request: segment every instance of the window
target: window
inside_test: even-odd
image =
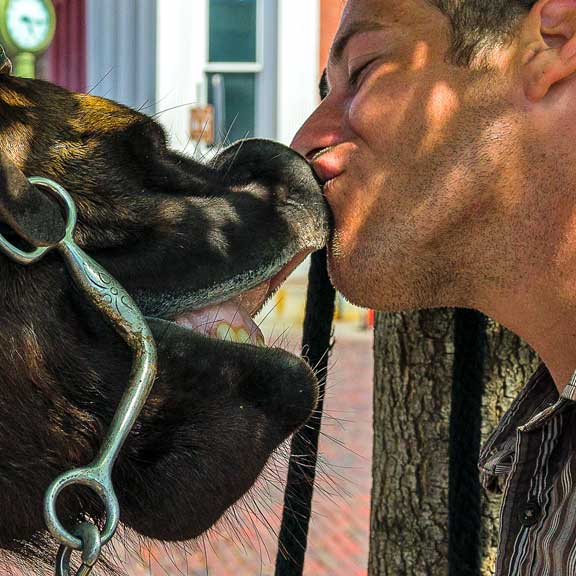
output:
[[[209,48],[209,62],[256,62],[257,14],[257,0],[211,0],[210,5]]]
[[[215,112],[216,137],[217,141],[233,142],[240,139],[254,136],[255,118],[255,103],[256,83],[255,74],[245,73],[208,73],[208,101],[214,106]]]
[[[209,37],[208,64],[206,70],[208,90],[208,102],[215,107],[215,128],[216,144],[232,142],[239,139],[254,136],[256,120],[257,76],[263,68],[259,59],[259,0],[209,0]]]

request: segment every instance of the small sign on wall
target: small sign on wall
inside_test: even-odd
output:
[[[214,109],[212,105],[208,105],[203,107],[195,107],[191,109],[191,116],[190,135],[192,140],[210,145],[214,145]]]

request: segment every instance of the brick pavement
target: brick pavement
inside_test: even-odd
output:
[[[325,418],[321,443],[322,459],[314,505],[305,576],[365,576],[367,570],[371,468],[372,422],[372,334],[358,332],[349,326],[340,325],[337,329],[337,339],[329,370]],[[221,526],[207,539],[197,545],[197,550],[180,551],[160,546],[138,550],[142,560],[132,562],[127,571],[132,576],[184,575],[189,576],[269,576],[273,574],[282,498],[281,486],[285,473],[285,458],[278,457],[268,476],[273,477],[273,484],[260,482],[256,499],[261,513],[236,512],[243,525],[241,529]],[[288,349],[297,350],[299,335],[295,332],[284,337]]]

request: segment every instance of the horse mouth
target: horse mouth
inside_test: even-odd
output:
[[[252,288],[245,291],[241,291],[224,301],[216,300],[201,308],[195,308],[175,315],[167,321],[208,338],[238,343],[242,345],[266,346],[265,338],[259,326],[253,319],[273,296],[291,274],[305,259],[312,251],[305,250],[293,257],[281,270]]]

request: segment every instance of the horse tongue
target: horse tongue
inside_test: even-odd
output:
[[[242,305],[234,301],[229,301],[224,303],[185,313],[174,320],[177,324],[206,336],[222,340],[228,340],[245,344],[249,343],[262,346],[266,344],[262,332]]]

